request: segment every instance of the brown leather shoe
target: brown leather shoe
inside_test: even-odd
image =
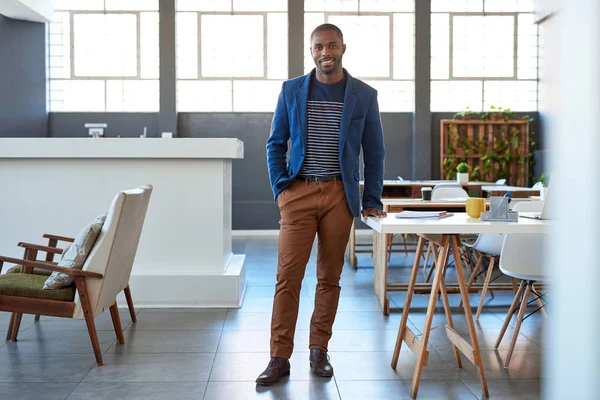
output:
[[[262,374],[256,379],[256,383],[265,386],[271,385],[279,381],[282,377],[290,375],[290,364],[288,359],[284,358],[274,357],[270,361],[268,366]]]
[[[333,368],[329,362],[329,357],[327,352],[316,349],[310,349],[310,365],[312,373],[317,376],[322,377],[331,377],[333,374]]]

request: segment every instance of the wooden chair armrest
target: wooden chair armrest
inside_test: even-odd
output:
[[[51,247],[23,242],[19,242],[17,246],[22,247],[28,249],[42,251],[47,253],[58,254],[62,254],[63,250],[55,247]]]
[[[72,242],[70,243],[74,242],[75,239],[70,237],[66,237],[57,235],[49,234],[44,234],[43,237],[49,239],[59,241]]]
[[[9,257],[0,256],[0,269],[3,262],[6,262],[14,264],[20,264],[26,267],[38,268],[51,271],[55,271],[68,274],[77,277],[84,277],[103,278],[103,275],[95,272],[80,270],[69,268],[60,267],[43,263],[33,261],[17,259]]]

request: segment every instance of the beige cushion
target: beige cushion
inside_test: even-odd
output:
[[[95,243],[106,219],[107,212],[97,217],[81,231],[79,233],[69,248],[64,252],[58,265],[59,267],[70,268],[81,270],[82,269],[86,259]],[[74,277],[68,274],[57,272],[53,272],[44,283],[44,289],[57,289],[66,287],[70,285],[74,282]]]

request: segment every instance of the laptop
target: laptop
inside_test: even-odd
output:
[[[548,220],[553,219],[551,215],[551,206],[548,205],[548,199],[551,195],[549,197],[550,188],[550,184],[549,184],[546,192],[545,199],[543,203],[541,212],[519,212],[518,215],[520,217],[532,219],[543,220]]]

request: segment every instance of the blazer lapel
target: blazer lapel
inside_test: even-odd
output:
[[[357,99],[356,95],[354,93],[353,82],[353,78],[346,72],[347,76],[346,89],[345,88],[344,102],[340,126],[339,145],[339,153],[341,158],[343,146],[344,146],[350,124]]]
[[[307,107],[309,91],[311,74],[310,73],[305,76],[305,79],[300,82],[295,93],[296,106],[297,116],[301,126],[301,132],[304,146],[306,147],[307,139]]]

